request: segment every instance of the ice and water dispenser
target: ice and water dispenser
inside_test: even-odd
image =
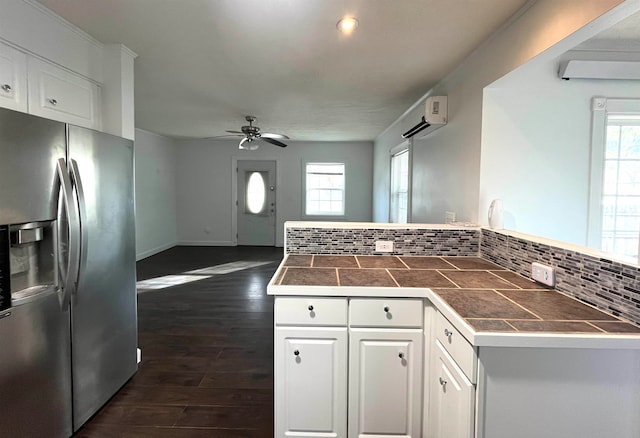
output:
[[[53,290],[56,286],[55,220],[46,222],[35,222],[18,225],[0,225],[0,311],[8,308],[29,302],[46,292]]]

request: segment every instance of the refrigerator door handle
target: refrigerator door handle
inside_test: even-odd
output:
[[[87,246],[88,238],[84,228],[87,223],[86,204],[86,199],[85,194],[77,161],[73,159],[70,159],[71,173],[72,182],[75,188],[78,204],[79,231],[78,232],[80,248],[79,249],[79,261],[78,270],[75,277],[76,284],[79,283],[81,273],[84,272],[86,266],[87,250]],[[74,294],[78,299],[77,292],[77,286],[74,290]]]
[[[62,307],[68,306],[72,295],[75,295],[80,261],[80,241],[79,237],[80,229],[78,206],[74,200],[73,195],[73,188],[65,160],[61,158],[57,163],[57,174],[59,181],[64,203],[68,217],[69,231],[68,253],[69,257],[66,274],[63,280],[63,292]]]

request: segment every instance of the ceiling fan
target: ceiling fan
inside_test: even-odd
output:
[[[225,131],[234,136],[240,136],[244,137],[240,140],[239,149],[252,150],[258,149],[259,145],[255,140],[261,140],[279,147],[287,147],[286,144],[277,139],[289,139],[289,137],[283,134],[267,133],[262,133],[259,127],[252,124],[256,121],[256,117],[248,115],[244,118],[249,124],[241,127],[241,131],[229,130]]]

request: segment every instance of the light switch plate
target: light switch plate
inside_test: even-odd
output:
[[[533,280],[534,280],[552,287],[555,285],[555,273],[552,267],[535,262],[532,262],[531,272]]]
[[[393,248],[394,246],[393,241],[376,241],[375,244],[375,251],[378,252],[393,252]]]

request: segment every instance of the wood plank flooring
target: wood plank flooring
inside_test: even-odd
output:
[[[176,247],[138,262],[138,280],[179,273],[234,261],[273,261],[268,264],[160,290],[138,294],[139,342],[143,358],[136,375],[74,436],[84,438],[186,438],[217,437],[252,438],[273,436],[273,297],[266,297],[266,286],[282,257],[282,248],[264,247]]]

